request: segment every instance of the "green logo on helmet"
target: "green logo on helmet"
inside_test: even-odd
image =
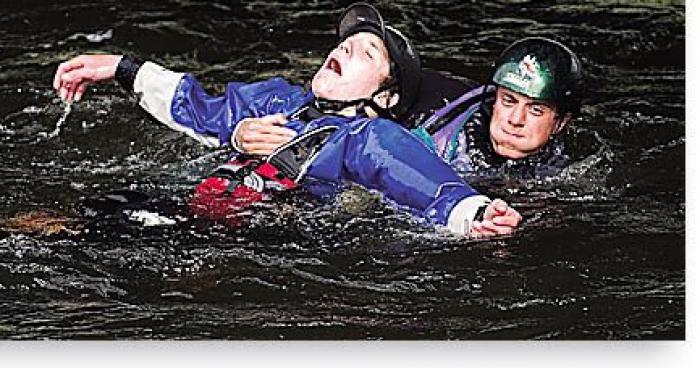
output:
[[[536,99],[548,100],[553,97],[553,93],[551,83],[553,79],[551,72],[547,69],[542,67],[534,55],[527,54],[519,62],[513,61],[506,62],[498,68],[494,76],[493,81],[498,84],[514,91]]]

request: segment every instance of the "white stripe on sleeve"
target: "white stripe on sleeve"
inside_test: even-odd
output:
[[[185,73],[176,73],[152,62],[145,62],[139,69],[135,78],[134,85],[134,91],[140,98],[139,105],[154,117],[161,122],[172,129],[186,134],[208,146],[215,147],[219,147],[219,140],[215,137],[202,135],[195,132],[190,128],[181,125],[175,122],[171,114],[171,104],[177,88]]]

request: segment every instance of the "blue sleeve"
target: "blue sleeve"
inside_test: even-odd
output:
[[[305,92],[301,86],[293,85],[281,78],[274,78],[264,81],[249,84],[237,82],[229,83],[223,96],[212,96],[207,93],[196,79],[190,75],[186,75],[180,82],[175,92],[171,105],[171,114],[174,121],[184,129],[190,130],[196,134],[218,138],[220,145],[225,145],[229,143],[231,135],[237,123],[244,118],[257,117],[278,113],[290,114],[309,101],[312,97],[311,92]]]
[[[479,194],[459,177],[452,168],[431,151],[415,136],[391,121],[382,119],[362,119],[339,128],[329,139],[309,167],[308,175],[318,180],[337,184],[343,181],[350,181],[361,185],[370,190],[377,190],[399,207],[436,224],[446,225],[449,216],[455,206],[464,199]]]

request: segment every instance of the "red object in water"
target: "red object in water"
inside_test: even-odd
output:
[[[205,179],[196,187],[193,197],[189,204],[190,209],[197,216],[212,220],[222,221],[231,226],[238,226],[243,222],[239,212],[252,204],[269,198],[269,192],[288,190],[298,186],[293,180],[281,174],[279,170],[270,163],[264,162],[258,166],[248,175],[243,175],[241,169],[258,164],[258,161],[249,160],[242,162],[233,160],[225,165],[233,174],[234,179],[223,177],[213,176]],[[238,183],[235,187],[229,188],[232,180]]]

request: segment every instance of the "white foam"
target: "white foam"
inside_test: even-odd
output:
[[[126,211],[129,217],[129,220],[141,223],[144,226],[168,226],[176,224],[176,221],[167,217],[160,215],[156,213],[143,210],[138,210],[136,211]]]
[[[57,122],[54,130],[48,133],[44,132],[40,132],[39,135],[40,139],[44,138],[45,139],[51,139],[57,136],[60,132],[62,125],[66,122],[67,118],[71,111],[71,103],[67,102],[65,105],[63,114],[62,115]]]

